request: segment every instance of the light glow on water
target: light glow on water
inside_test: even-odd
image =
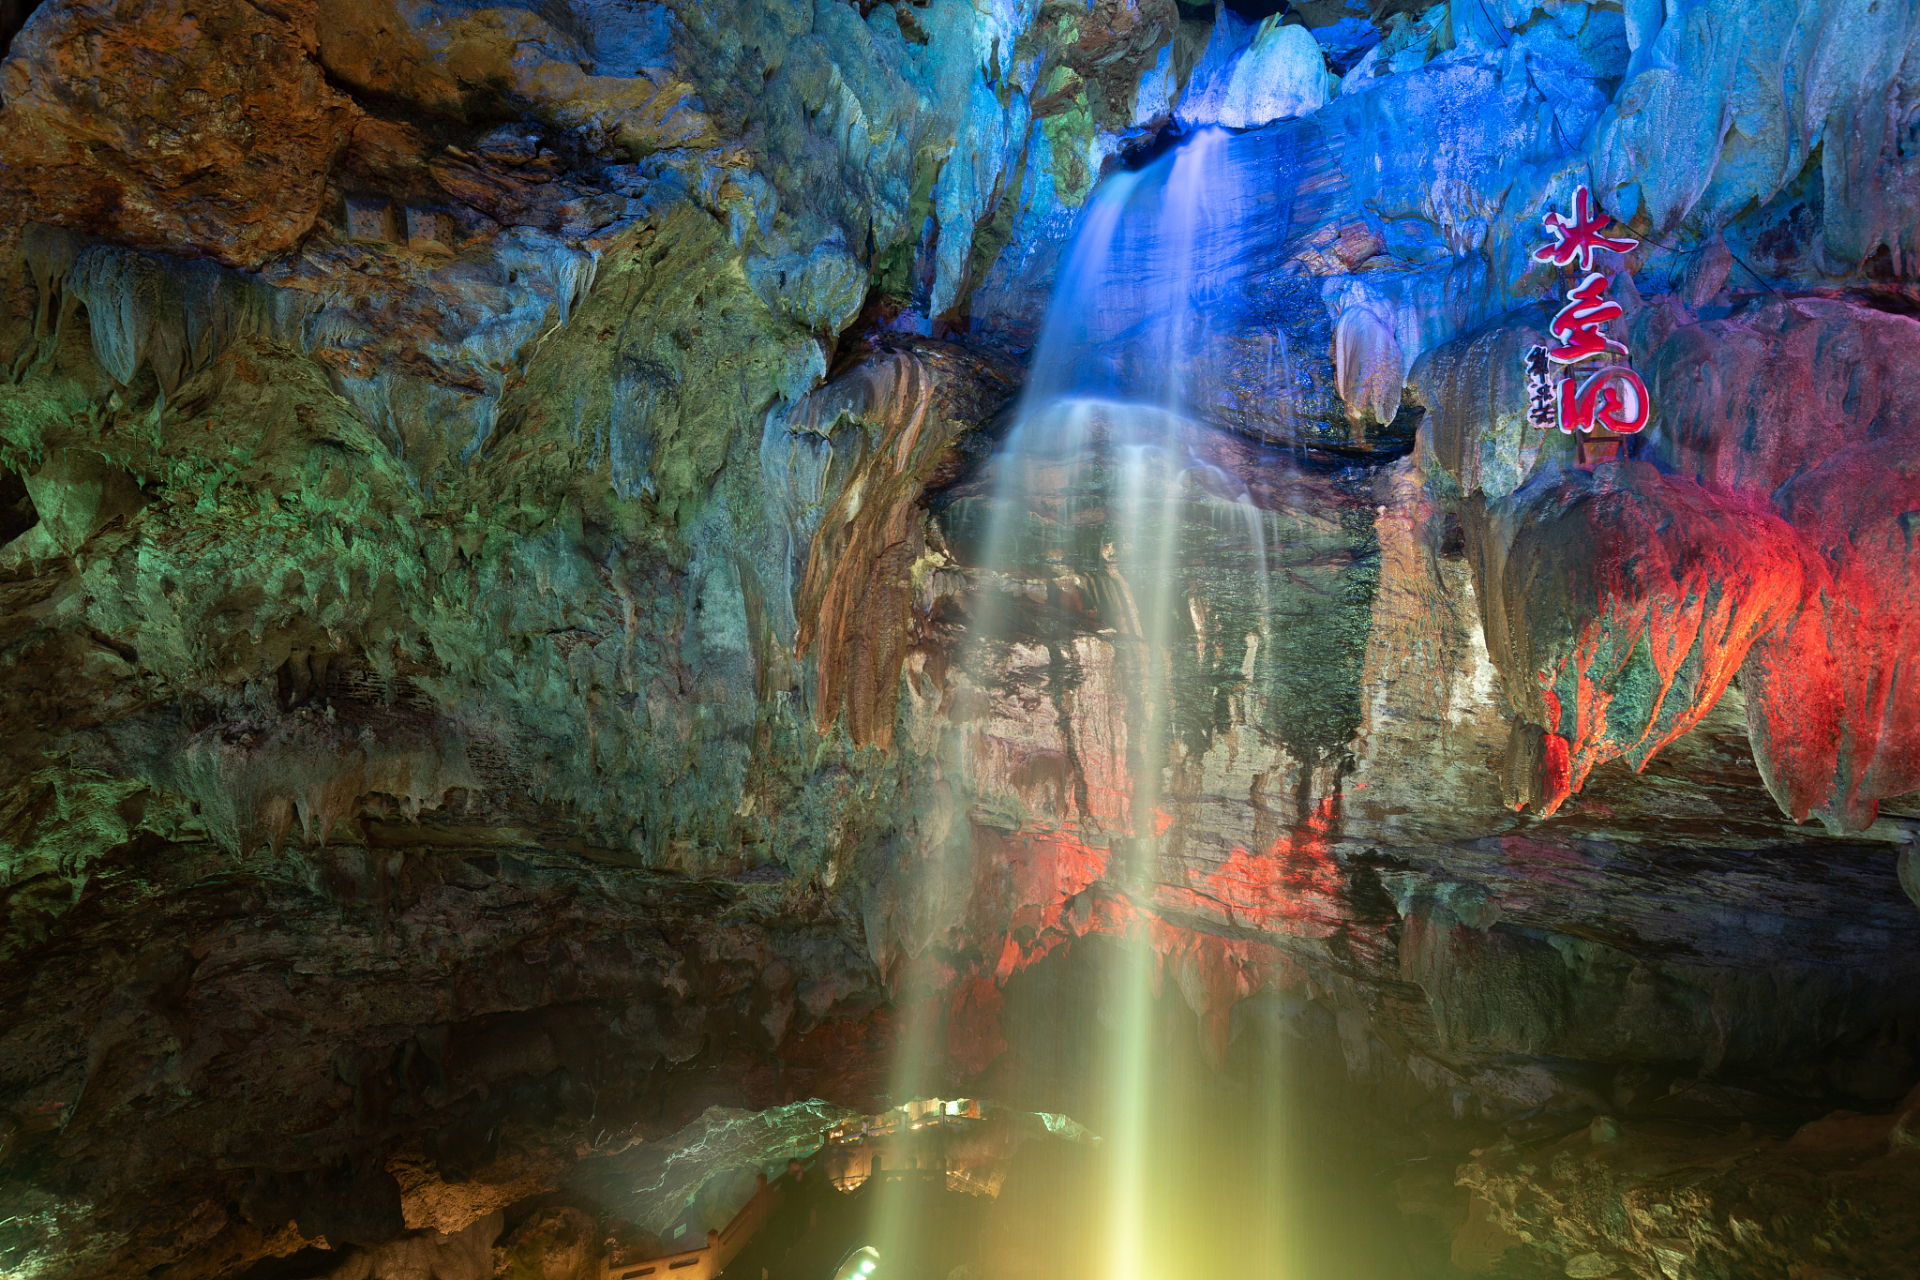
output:
[[[970,639],[962,670],[977,689],[989,691],[1007,645],[1061,625],[1032,602],[1062,598],[1065,581],[1094,584],[1124,699],[1124,795],[1116,809],[1062,813],[1078,840],[1108,853],[1098,894],[1127,925],[1100,1004],[1101,1046],[1091,1065],[1089,1124],[1103,1137],[1104,1172],[1092,1208],[1100,1220],[1087,1273],[1108,1280],[1198,1276],[1195,1259],[1219,1257],[1191,1238],[1195,1220],[1170,1220],[1170,1204],[1194,1211],[1192,1167],[1168,1153],[1192,1138],[1165,1101],[1209,1082],[1175,1078],[1156,1042],[1162,979],[1156,902],[1175,869],[1162,865],[1177,799],[1167,789],[1176,762],[1176,642],[1190,665],[1209,643],[1200,577],[1220,555],[1241,556],[1256,584],[1258,624],[1218,639],[1245,648],[1250,669],[1268,638],[1267,515],[1206,420],[1205,352],[1221,302],[1238,283],[1241,256],[1234,225],[1249,212],[1227,159],[1228,134],[1208,129],[1142,172],[1116,174],[1095,191],[1058,281],[1012,428],[989,466],[991,496],[976,556]],[[904,985],[896,1099],[926,1077],[935,1040],[930,1000],[911,973]],[[957,902],[974,868],[956,844],[925,871],[934,900]],[[976,717],[949,737],[948,776],[966,783],[984,752],[985,717]],[[915,1230],[905,1200],[878,1232],[884,1258]],[[1237,1274],[1276,1276],[1281,1249],[1262,1246],[1260,1265]],[[1237,1135],[1245,1143],[1271,1142],[1275,1135],[1258,1131]]]
[[[845,1259],[835,1271],[832,1280],[863,1280],[874,1275],[882,1257],[881,1252],[872,1246],[865,1246],[856,1250]]]

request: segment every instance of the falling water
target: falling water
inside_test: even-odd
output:
[[[1115,669],[1127,696],[1124,760],[1128,791],[1118,814],[1078,814],[1082,831],[1109,849],[1105,888],[1129,931],[1104,1012],[1114,1048],[1099,1070],[1109,1180],[1104,1195],[1103,1257],[1089,1260],[1104,1280],[1168,1274],[1169,1241],[1155,1237],[1154,1151],[1166,1128],[1157,1103],[1171,1084],[1150,1048],[1160,961],[1153,937],[1171,807],[1166,784],[1178,762],[1173,728],[1176,619],[1195,618],[1195,645],[1204,647],[1195,557],[1238,552],[1255,587],[1259,625],[1244,636],[1251,664],[1268,633],[1266,517],[1207,420],[1210,318],[1227,311],[1244,259],[1236,225],[1249,208],[1228,159],[1229,135],[1210,129],[1143,171],[1114,175],[1096,191],[1061,275],[1011,431],[990,465],[992,494],[976,560],[980,571],[967,669],[976,686],[988,688],[1009,644],[1069,641],[1056,611],[1032,606],[1062,600],[1071,585],[1091,590],[1113,635]],[[903,1036],[902,1060],[924,1060],[931,1037],[925,1013]],[[984,756],[962,736],[953,770],[962,776]],[[912,1230],[902,1214],[890,1229],[896,1240]],[[953,866],[935,872],[950,882],[966,872]]]
[[[1049,561],[1057,565],[1085,559],[1074,532],[1086,525],[1084,499],[1130,492],[1154,472],[1168,494],[1181,487],[1235,507],[1264,585],[1265,541],[1261,514],[1244,480],[1206,458],[1206,388],[1200,385],[1213,317],[1224,310],[1245,269],[1241,231],[1247,205],[1237,168],[1228,162],[1229,134],[1209,128],[1147,170],[1115,174],[1096,190],[1059,279],[1008,439],[993,461],[993,512],[980,562],[994,571],[1010,573]],[[996,609],[975,630],[991,644],[1011,634]],[[1131,505],[1122,524],[1138,547],[1143,530],[1130,521],[1143,514]]]

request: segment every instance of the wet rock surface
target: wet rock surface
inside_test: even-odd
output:
[[[674,1134],[711,1106],[768,1108],[794,1095],[860,1097],[860,1064],[795,1050],[821,1029],[819,1013],[875,1000],[856,931],[822,907],[780,906],[780,887],[691,884],[608,863],[587,874],[578,861],[532,849],[487,855],[362,847],[234,859],[209,842],[170,844],[148,832],[130,861],[110,857],[54,940],[10,979],[7,1086],[21,1120],[8,1139],[13,1256],[23,1265],[52,1253],[86,1274],[169,1265],[208,1275],[310,1243],[379,1246],[411,1230],[457,1235],[502,1209],[552,1187],[583,1158]]]
[[[817,1150],[819,1129],[888,1101],[902,1026],[933,1002],[929,1089],[1104,1124],[1086,1069],[1118,956],[1149,946],[1159,1031],[1195,1096],[1252,1097],[1261,1053],[1284,1042],[1357,1169],[1341,1189],[1378,1197],[1382,1164],[1459,1272],[1519,1275],[1908,1275],[1920,1033],[1913,576],[1912,16],[1909,7],[1592,4],[1307,5],[1258,25],[1184,6],[775,3],[46,3],[0,8],[0,789],[0,1271],[39,1277],[596,1276],[609,1245],[647,1252],[731,1215],[761,1172]],[[1167,493],[1180,536],[1160,617],[1124,577],[1114,432],[1038,468],[1020,510],[997,509],[991,472],[1064,251],[1099,183],[1206,124],[1232,126],[1209,210],[1207,325]],[[1640,243],[1613,284],[1658,416],[1627,461],[1580,469],[1567,438],[1528,427],[1520,356],[1549,320],[1537,217],[1581,180]],[[1171,266],[1138,245],[1139,310],[1090,322],[1134,333]],[[980,1213],[1011,1241],[1032,1207],[1019,1196]],[[1136,395],[1167,372],[1137,359],[1112,384]],[[999,561],[984,548],[1010,522],[1023,551]]]
[[[1910,1158],[1911,1097],[1892,1115],[1833,1114],[1782,1136],[1756,1135],[1750,1125],[1733,1134],[1708,1136],[1689,1126],[1621,1124],[1606,1116],[1557,1143],[1529,1150],[1508,1142],[1478,1153],[1461,1178],[1484,1203],[1484,1222],[1469,1250],[1455,1249],[1455,1260],[1480,1263],[1518,1252],[1568,1276],[1652,1276],[1673,1273],[1785,1276],[1804,1271],[1811,1257],[1832,1269],[1893,1277],[1910,1273],[1915,1242],[1911,1224],[1898,1202],[1916,1168]]]

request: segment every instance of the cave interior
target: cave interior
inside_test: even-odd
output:
[[[1920,0],[0,0],[0,1276],[16,1280],[1920,1280]]]

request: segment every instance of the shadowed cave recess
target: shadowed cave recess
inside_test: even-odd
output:
[[[1911,0],[664,0],[0,0],[0,1275],[15,1280],[1445,1280],[1920,1280],[1920,7]]]

